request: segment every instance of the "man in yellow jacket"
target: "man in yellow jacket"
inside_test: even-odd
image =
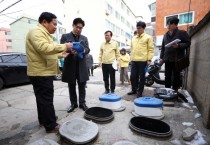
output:
[[[124,80],[127,80],[130,85],[130,80],[128,76],[128,68],[130,60],[130,57],[128,53],[127,53],[125,48],[122,48],[120,51],[121,54],[118,60],[119,61],[120,71],[120,80],[122,85],[124,84]]]
[[[104,80],[105,88],[105,93],[109,93],[111,88],[111,93],[114,93],[115,89],[115,70],[112,66],[112,64],[115,60],[119,58],[120,54],[119,52],[118,43],[115,41],[111,40],[112,36],[112,32],[110,31],[106,31],[105,34],[105,39],[106,41],[101,44],[100,52],[99,57],[99,62],[100,66],[102,63],[103,80]],[[109,85],[109,77],[110,75],[111,84],[109,88]]]
[[[141,97],[144,89],[145,79],[145,68],[150,64],[154,54],[154,47],[152,37],[149,35],[144,33],[144,30],[146,26],[145,22],[139,21],[136,26],[137,28],[137,35],[133,37],[131,44],[131,64],[132,62],[131,69],[131,78],[132,91],[126,94],[129,94],[127,95],[137,94],[137,97]],[[140,80],[139,82],[139,78],[140,76]]]
[[[38,114],[38,118],[40,125],[44,125],[45,128],[48,133],[54,132],[58,132],[60,126],[56,123],[56,119],[54,107],[53,102],[54,91],[53,86],[53,76],[59,73],[58,61],[58,57],[67,56],[65,52],[67,50],[73,51],[72,48],[73,45],[71,43],[65,44],[54,44],[51,34],[53,34],[56,30],[57,22],[56,17],[54,14],[47,12],[43,12],[39,18],[39,24],[33,29],[28,32],[26,39],[26,46],[27,64],[28,62],[27,70],[27,74],[29,77],[33,86],[34,91],[36,98],[37,108]]]

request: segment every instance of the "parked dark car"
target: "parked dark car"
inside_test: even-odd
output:
[[[26,56],[24,53],[8,52],[1,52],[0,55],[0,89],[1,89],[5,86],[13,85],[17,84],[26,83],[30,82],[28,77],[27,74],[27,63]]]

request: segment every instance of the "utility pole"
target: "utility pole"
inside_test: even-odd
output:
[[[1,11],[0,12],[1,13],[5,11],[18,3],[22,1],[23,0],[20,0],[12,4],[6,8]],[[3,2],[3,1],[4,0],[0,1]]]

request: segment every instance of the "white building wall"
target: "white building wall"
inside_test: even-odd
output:
[[[23,17],[13,23],[10,24],[11,28],[12,47],[12,50],[15,52],[21,52],[25,53],[26,51],[25,44],[26,36],[30,29],[31,29],[37,26],[38,22],[37,20],[26,17]],[[55,33],[54,35],[53,33],[54,41],[58,43],[60,42],[61,35],[67,31],[62,26],[58,24],[57,29]],[[60,28],[60,32],[59,30]]]
[[[35,20],[24,17],[22,17],[22,18],[18,20],[10,25],[11,27],[12,46],[12,50],[15,52],[21,52],[25,53],[26,49],[25,48],[25,42],[26,36],[29,30],[37,25],[37,21],[35,21]]]
[[[122,0],[70,0],[66,0],[65,3],[65,13],[66,23],[67,33],[69,33],[72,29],[73,18],[80,17],[85,21],[85,26],[83,29],[82,34],[88,37],[89,42],[90,50],[91,48],[90,54],[92,54],[94,59],[94,62],[98,62],[98,58],[100,46],[103,41],[105,41],[104,36],[104,32],[108,30],[109,30],[113,31],[113,35],[114,34],[112,38],[117,41],[125,44],[130,45],[130,41],[128,38],[126,42],[126,40],[125,36],[121,36],[121,30],[130,34],[132,36],[133,32],[132,28],[135,29],[135,17],[130,11],[130,14],[128,17],[127,13],[127,7],[124,12],[121,8],[121,4]],[[121,19],[119,21],[115,16],[115,11],[118,11],[120,15],[124,17],[126,22],[127,21],[132,25],[130,29],[125,25],[127,24],[122,24]],[[118,32],[112,30],[110,26],[107,25],[107,21],[108,21],[115,25],[115,30],[117,25],[120,29],[120,33],[116,33]],[[108,3],[112,8],[112,14],[107,15],[108,10],[107,5]]]

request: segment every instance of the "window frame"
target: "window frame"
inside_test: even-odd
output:
[[[180,19],[180,15],[191,13],[192,13],[192,22],[190,23],[178,24],[178,26],[184,26],[188,24],[194,24],[195,11],[191,11],[189,12],[185,12],[171,15],[164,16],[164,28],[167,28],[166,19],[166,18],[171,16],[178,15],[179,20]]]
[[[1,56],[3,64],[4,63],[23,63],[23,61],[20,55],[21,54],[9,54],[7,55],[3,55]],[[16,56],[18,58],[19,57],[21,61],[22,62],[15,62],[5,61],[3,57],[5,56],[8,57],[13,57],[13,56],[15,57],[9,60],[13,60],[15,58],[16,60]]]

